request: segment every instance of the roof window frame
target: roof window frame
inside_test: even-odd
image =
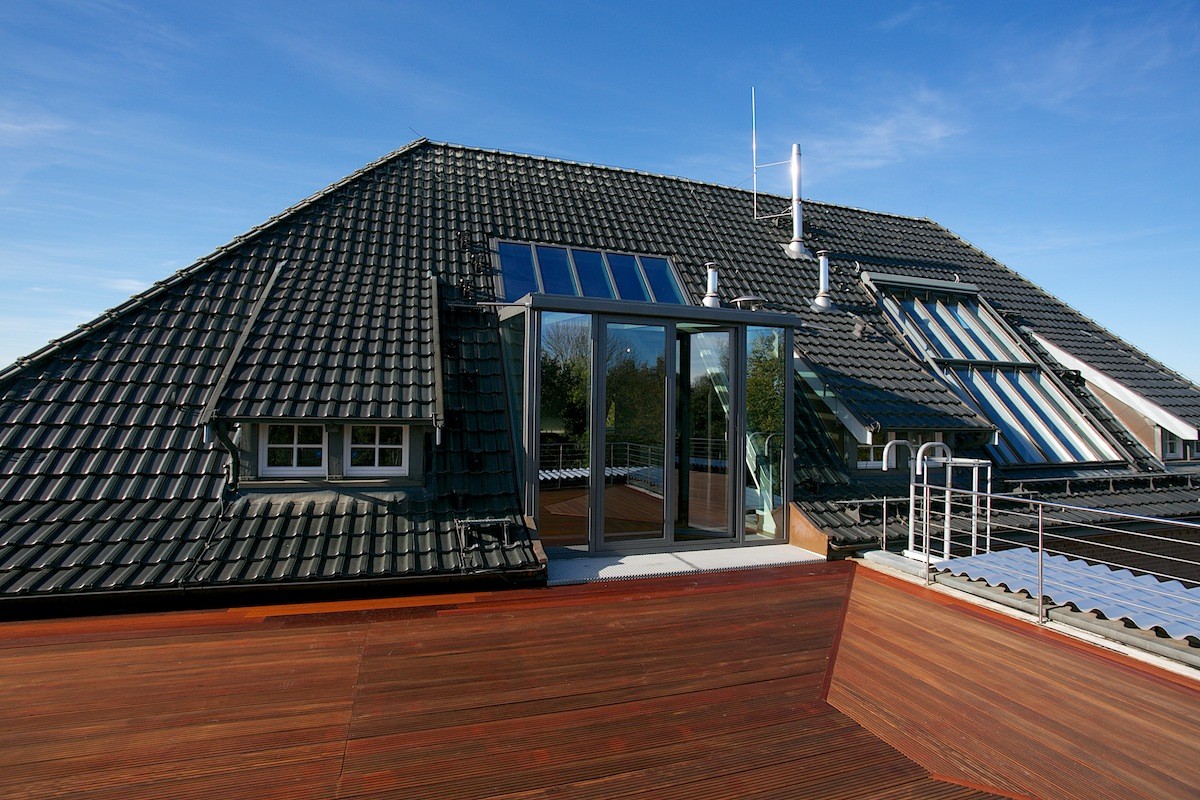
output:
[[[511,301],[518,300],[519,296],[510,297],[506,288],[504,264],[501,251],[504,246],[529,248],[530,261],[538,294],[551,296],[622,302],[645,302],[666,305],[694,306],[692,299],[686,290],[678,269],[670,255],[610,249],[594,246],[520,240],[496,236],[491,247],[495,268],[495,288],[497,297]],[[548,293],[542,262],[544,255],[540,250],[564,251],[575,294]],[[576,252],[599,255],[604,284],[610,293],[607,297],[601,297],[584,293],[584,283],[576,256]],[[636,279],[646,299],[621,297],[620,286],[611,260],[613,256],[631,258]],[[678,299],[660,299],[645,263],[648,258],[664,263]]]
[[[973,284],[867,273],[860,276],[864,285],[876,295],[889,321],[896,326],[906,341],[966,401],[1001,430],[992,451],[1003,462],[1018,465],[1111,463],[1122,459],[1120,447],[1034,356]]]

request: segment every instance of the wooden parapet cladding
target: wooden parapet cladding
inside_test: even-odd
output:
[[[828,695],[829,702],[933,772],[961,781],[990,786],[1009,794],[1068,800],[1200,798],[1200,678],[1181,677],[1021,621],[1012,619],[866,569],[858,569]]]
[[[822,698],[854,568],[841,562],[559,588],[8,624],[0,625],[0,796],[111,798],[171,797],[304,798],[610,798],[989,797],[980,791],[938,780]]]

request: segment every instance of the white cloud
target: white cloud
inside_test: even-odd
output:
[[[134,278],[119,277],[100,280],[100,284],[109,289],[131,295],[139,293],[145,290],[149,286],[146,282]]]
[[[812,152],[824,173],[878,168],[922,156],[941,147],[949,140],[965,132],[965,126],[956,120],[953,112],[936,94],[921,90],[899,107],[867,121],[846,123],[836,132],[815,137],[806,149]]]
[[[918,2],[885,18],[877,23],[878,28],[884,30],[891,30],[905,25],[922,15],[927,9],[932,8],[930,4]]]
[[[52,117],[32,115],[26,115],[9,112],[0,112],[0,146],[11,146],[24,145],[37,138],[67,130],[70,126],[66,121]]]
[[[1089,22],[1059,36],[1023,34],[1021,41],[1004,45],[1007,55],[1002,62],[1001,87],[1025,103],[1053,110],[1064,110],[1077,100],[1092,97],[1115,99],[1145,92],[1149,75],[1175,63],[1194,56],[1200,46],[1200,22],[1193,17],[1168,18],[1151,16],[1135,24],[1098,26]]]

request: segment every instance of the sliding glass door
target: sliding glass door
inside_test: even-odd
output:
[[[511,357],[507,372],[523,389],[525,494],[544,544],[590,550],[652,548],[678,543],[780,542],[787,534],[787,501],[790,496],[791,332],[787,328],[643,316],[546,310],[535,314],[526,326],[531,346],[523,362]],[[514,324],[506,342],[512,350],[524,340]]]
[[[731,462],[732,428],[730,414],[734,330],[680,323],[676,325],[676,386],[674,475],[675,479],[674,541],[710,541],[733,538],[736,534],[732,519],[735,502],[731,477],[736,471],[736,462]]]
[[[598,423],[599,451],[603,465],[601,545],[664,541],[668,491],[666,467],[668,435],[666,410],[668,406],[666,374],[668,366],[667,325],[603,320],[601,334],[603,349],[603,402],[594,418]]]

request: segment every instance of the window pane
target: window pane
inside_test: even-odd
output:
[[[302,425],[297,427],[297,444],[316,444],[318,445],[323,443],[323,426],[313,425]]]
[[[527,245],[508,243],[499,243],[499,252],[504,293],[504,299],[510,301],[515,300],[527,294],[537,292],[538,286],[534,271],[531,248]]]
[[[268,444],[294,444],[294,426],[288,425],[275,425],[273,424],[268,426]]]
[[[583,296],[610,299],[614,298],[613,291],[602,256],[599,252],[578,250],[571,250],[573,256]]]
[[[357,445],[373,445],[375,442],[375,426],[365,426],[358,425],[352,426],[351,433],[351,443]]]
[[[548,294],[578,296],[566,250],[561,248],[540,246],[536,248],[538,261],[542,279],[543,291]]]
[[[398,446],[403,445],[404,428],[401,426],[380,426],[380,445]]]
[[[650,299],[642,280],[635,258],[629,255],[609,254],[607,258],[610,266],[620,299],[626,300],[645,301]]]
[[[292,461],[293,450],[289,447],[283,448],[267,447],[267,465],[270,467],[288,467],[293,466]]]
[[[640,260],[657,302],[664,303],[683,303],[682,293],[678,285],[667,261],[661,258],[647,257],[641,257]]]
[[[319,467],[323,465],[322,448],[297,448],[297,466],[302,467]]]
[[[403,448],[381,448],[379,451],[379,466],[384,467],[403,467]]]
[[[375,450],[372,448],[359,448],[355,447],[351,449],[351,455],[350,460],[351,466],[358,467],[368,467],[375,466]]]
[[[782,461],[785,430],[785,401],[787,378],[783,330],[774,328],[749,327],[746,331],[746,405],[744,422],[746,453],[745,488],[747,520],[746,534],[772,539],[787,535],[777,524],[782,518],[785,468]]]

